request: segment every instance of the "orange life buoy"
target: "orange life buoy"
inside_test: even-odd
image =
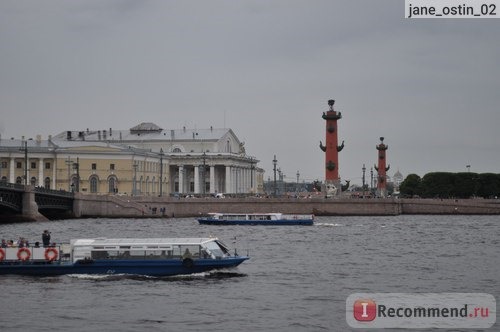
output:
[[[0,261],[3,261],[5,258],[5,252],[3,248],[0,248]]]
[[[31,253],[29,249],[23,247],[18,250],[17,256],[19,260],[24,261],[29,260],[31,256]]]
[[[54,248],[47,248],[45,251],[45,259],[48,261],[53,261],[57,259],[58,257],[58,251]]]

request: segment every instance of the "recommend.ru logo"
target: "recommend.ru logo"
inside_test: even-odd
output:
[[[496,300],[492,295],[483,293],[357,293],[349,296],[346,301],[346,322],[353,328],[454,328],[488,328],[494,325],[496,320]]]

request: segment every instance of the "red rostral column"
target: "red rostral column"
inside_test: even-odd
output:
[[[339,174],[338,152],[342,150],[344,146],[344,142],[340,145],[338,145],[338,139],[337,120],[342,119],[341,112],[334,111],[333,106],[335,102],[334,100],[329,100],[328,103],[330,109],[325,113],[324,111],[322,117],[326,122],[326,144],[324,147],[321,141],[320,146],[321,150],[325,152],[325,192],[327,197],[329,197],[340,194],[341,188]]]
[[[378,173],[377,180],[377,195],[380,197],[387,197],[387,179],[386,172],[390,169],[390,165],[386,167],[386,151],[389,146],[383,143],[385,137],[380,137],[380,144],[375,147],[378,151],[378,166],[375,164],[375,168]]]

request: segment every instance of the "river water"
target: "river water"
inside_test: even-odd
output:
[[[268,331],[349,331],[345,311],[346,298],[353,293],[369,292],[414,293],[431,292],[490,293],[498,300],[500,295],[500,220],[498,216],[403,216],[381,217],[317,217],[315,226],[201,226],[191,218],[161,219],[87,219],[7,224],[0,224],[0,236],[7,239],[27,238],[33,243],[41,240],[42,230],[49,229],[52,233],[52,241],[67,242],[72,238],[107,237],[189,237],[217,236],[231,247],[238,246],[240,255],[248,253],[252,258],[232,271],[178,277],[158,278],[119,276],[89,276],[81,275],[46,277],[1,276],[0,330],[6,331]],[[498,321],[492,330],[499,330]]]

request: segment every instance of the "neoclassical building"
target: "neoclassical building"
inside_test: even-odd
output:
[[[0,140],[0,177],[3,181],[25,183],[25,177],[28,184],[54,189],[74,190],[84,193],[114,193],[134,195],[207,194],[211,193],[244,194],[259,193],[263,191],[263,170],[257,166],[258,160],[246,154],[244,147],[231,129],[185,129],[165,130],[152,123],[142,123],[128,130],[99,130],[65,131],[46,140],[36,139]]]

